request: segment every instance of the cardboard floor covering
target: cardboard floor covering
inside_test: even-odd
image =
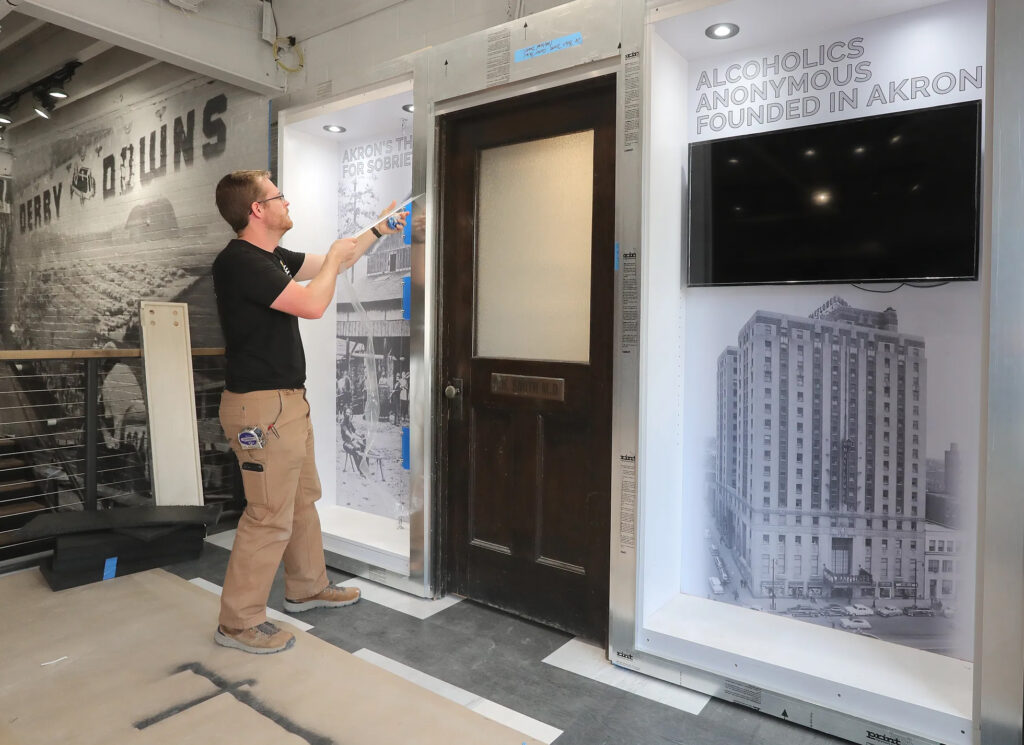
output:
[[[217,646],[212,640],[219,606],[218,597],[162,570],[153,570],[53,593],[36,569],[0,577],[0,745],[174,745],[220,743],[227,745],[412,745],[517,745],[538,742],[355,657],[309,634],[289,628],[298,637],[292,650],[275,655],[253,655]]]

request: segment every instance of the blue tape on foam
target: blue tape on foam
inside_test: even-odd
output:
[[[408,470],[410,469],[410,431],[409,427],[402,427],[402,465],[403,469]]]
[[[411,276],[402,277],[402,316],[406,321],[411,319]]]
[[[116,575],[117,557],[110,557],[105,560],[102,579],[107,580],[114,578]]]
[[[616,272],[619,271],[620,265],[620,244],[616,241],[614,245],[614,269]]]
[[[516,50],[514,57],[514,62],[518,63],[527,60],[576,46],[582,44],[582,34],[578,32],[555,39],[533,45]]]

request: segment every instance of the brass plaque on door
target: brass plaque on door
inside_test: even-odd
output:
[[[522,397],[560,401],[564,401],[564,378],[555,378],[492,373],[490,387],[492,393]]]

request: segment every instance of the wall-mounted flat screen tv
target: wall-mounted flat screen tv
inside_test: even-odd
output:
[[[980,236],[981,105],[978,101],[690,144],[688,282],[689,286],[796,283],[977,280]]]

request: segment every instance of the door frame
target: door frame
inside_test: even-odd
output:
[[[450,572],[449,539],[447,522],[451,501],[446,478],[448,465],[446,447],[448,432],[446,411],[441,392],[444,355],[442,351],[442,342],[445,316],[442,300],[442,270],[445,253],[441,213],[439,208],[436,228],[437,244],[434,288],[436,299],[433,305],[436,321],[434,328],[436,354],[433,359],[433,377],[436,382],[431,400],[432,406],[431,429],[435,444],[434,453],[434,491],[436,498],[432,512],[435,559],[433,563],[435,586],[440,594],[448,593]],[[617,59],[587,65],[587,69],[555,73],[502,92],[488,92],[467,96],[434,108],[434,131],[437,136],[435,182],[432,186],[438,195],[442,194],[443,158],[440,130],[442,117],[544,91],[548,91],[614,74],[619,66]],[[621,294],[616,286],[616,321],[614,337],[618,338],[618,307]],[[613,432],[615,427],[615,373],[613,369]],[[620,175],[616,172],[616,192]],[[616,224],[616,243],[619,228]]]
[[[446,150],[453,130],[457,130],[463,122],[479,113],[485,117],[500,117],[521,111],[519,101],[525,106],[547,107],[558,105],[563,96],[586,98],[588,107],[596,97],[601,98],[600,114],[591,120],[595,128],[595,150],[602,141],[601,157],[615,158],[615,138],[612,124],[613,120],[615,84],[614,72],[609,70],[604,74],[594,74],[572,83],[565,83],[483,105],[447,112],[438,119],[439,151],[440,160],[439,177],[445,178],[444,162],[448,157]],[[439,581],[445,591],[467,594],[465,586],[460,588],[456,580],[460,575],[468,580],[468,560],[472,550],[452,537],[472,497],[459,491],[452,491],[447,446],[451,440],[451,428],[447,415],[451,408],[439,396],[441,411],[435,426],[438,439],[438,495],[437,510],[440,529],[436,532],[439,538],[438,567],[443,573]],[[601,417],[602,424],[592,423],[602,429],[607,428],[607,436],[593,442],[593,447],[608,448],[609,456],[612,443],[612,345],[615,328],[613,315],[604,315],[612,312],[607,291],[602,301],[598,286],[614,292],[614,274],[611,270],[613,256],[610,244],[608,254],[602,253],[606,244],[614,242],[614,220],[595,217],[595,224],[604,224],[599,234],[595,233],[595,241],[600,248],[592,247],[588,257],[593,264],[592,281],[596,283],[588,288],[592,293],[591,298],[605,319],[607,336],[590,349],[591,356],[588,365],[600,364],[599,368],[591,368],[594,375],[607,376],[607,399],[603,398],[606,416]],[[587,576],[595,572],[592,586],[587,579],[587,599],[583,604],[588,610],[585,616],[596,625],[580,635],[596,634],[603,644],[607,642],[607,618],[610,562],[605,541],[610,530],[610,482],[599,491],[608,503],[601,505],[602,509],[594,512],[593,517],[602,523],[592,535],[601,535],[600,547],[594,549],[604,554],[599,560],[588,563]],[[445,296],[451,297],[451,288],[444,284],[449,277],[458,281],[450,272],[462,270],[448,267],[449,275],[443,275],[446,260],[453,257],[445,249],[443,239],[439,253],[442,274],[437,285],[439,322],[438,329],[439,349],[437,364],[439,387],[443,387],[453,373],[445,374],[447,355],[444,346],[446,335],[450,339],[451,327],[445,323]],[[604,200],[614,202],[614,177],[610,180],[607,165],[603,168],[594,160],[595,198],[600,191]],[[538,129],[547,130],[551,125],[542,117],[536,120],[537,128],[523,140],[515,140],[507,144],[523,143],[537,136]],[[518,365],[528,360],[506,360],[510,371],[516,371]],[[570,623],[570,618],[554,612],[550,623],[557,625],[554,617],[560,617],[563,623]],[[453,316],[458,317],[464,312],[461,307],[453,310]],[[477,397],[487,398],[486,392],[478,388]],[[595,598],[589,594],[591,590],[600,592],[601,598]],[[572,385],[570,375],[566,374],[567,389]],[[439,226],[439,233],[444,236],[444,223]],[[604,187],[599,187],[599,173],[604,173],[600,183]],[[453,470],[456,475],[459,469],[457,463]],[[593,404],[596,408],[599,404],[596,399]],[[599,214],[609,215],[607,210]],[[468,530],[464,524],[460,530]],[[463,487],[469,489],[468,481]],[[609,261],[602,267],[603,260]],[[581,415],[578,410],[573,416]],[[595,327],[592,321],[591,333]],[[536,374],[557,374],[545,372]]]
[[[645,4],[643,0],[576,0],[567,6],[554,8],[426,50],[415,58],[413,192],[424,193],[423,206],[427,227],[422,251],[412,255],[411,318],[411,369],[410,410],[421,425],[412,429],[410,438],[411,500],[423,504],[431,538],[420,557],[428,569],[434,596],[444,595],[447,495],[444,491],[443,405],[440,384],[440,346],[443,311],[439,304],[441,250],[438,116],[610,74],[616,75],[616,202],[615,245],[639,251],[642,195],[637,185],[641,183],[641,150],[639,141],[624,146],[624,101],[627,68],[639,80],[639,58]],[[635,488],[627,498],[628,520],[620,521],[621,485],[618,453],[635,459],[638,445],[639,364],[637,350],[621,354],[622,273],[616,272],[614,298],[611,496],[611,552],[619,550],[619,522],[635,525]],[[562,38],[569,32],[581,32],[581,44],[510,66],[512,81],[490,87],[484,75],[489,41],[506,30],[513,34],[524,34],[524,21],[528,21],[531,41]],[[610,634],[616,621],[632,635],[634,576],[626,577],[624,588],[615,576],[609,576]],[[614,613],[616,594],[629,605]],[[522,46],[521,38],[512,39],[512,50]],[[630,297],[638,296],[639,284],[630,288]],[[629,540],[635,552],[635,533]]]

